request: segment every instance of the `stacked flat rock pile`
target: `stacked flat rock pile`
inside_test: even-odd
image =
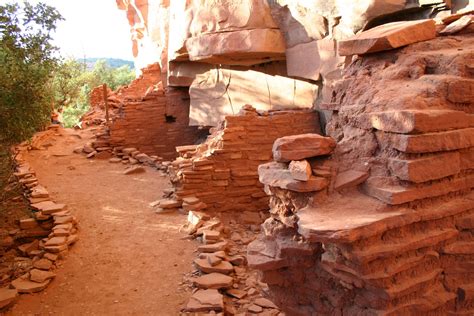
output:
[[[33,217],[20,219],[18,223],[19,229],[11,232],[12,245],[19,244],[15,252],[20,255],[15,258],[12,273],[2,273],[2,285],[9,284],[9,288],[0,288],[0,309],[9,306],[13,303],[17,293],[33,293],[43,291],[54,278],[57,260],[64,258],[67,254],[69,249],[78,239],[78,221],[67,209],[66,205],[54,202],[46,188],[40,185],[34,172],[29,165],[22,160],[22,150],[16,157],[18,166],[14,174],[23,186],[25,195],[31,206]]]
[[[272,144],[279,137],[300,133],[319,133],[319,120],[316,112],[305,110],[266,112],[260,113],[250,106],[245,106],[239,115],[227,116],[221,127],[214,129],[206,142],[197,146],[185,146],[176,148],[181,156],[172,163],[172,181],[176,188],[176,197],[180,200],[190,196],[194,196],[207,205],[207,210],[223,212],[228,211],[242,211],[257,212],[267,210],[268,198],[263,190],[263,185],[258,182],[258,165],[270,161],[272,157]]]
[[[254,240],[256,234],[259,230],[259,224],[261,220],[246,225],[238,224],[234,221],[225,225],[216,217],[212,218],[204,213],[196,211],[189,211],[187,223],[184,230],[202,243],[197,249],[198,257],[193,261],[196,268],[188,280],[194,289],[190,298],[183,310],[184,313],[215,313],[219,315],[246,315],[250,314],[265,315],[282,315],[275,304],[262,296],[263,290],[267,285],[257,281],[256,273],[248,269],[245,253],[247,244]]]
[[[109,162],[113,164],[120,163],[128,167],[123,171],[125,175],[145,172],[145,169],[140,165],[149,166],[158,170],[162,171],[162,175],[168,172],[168,168],[171,163],[172,162],[166,161],[161,157],[146,154],[133,147],[112,147],[109,142],[108,132],[100,131],[95,134],[96,141],[88,142],[83,146],[75,148],[73,152],[85,155],[86,158],[90,159],[94,158],[101,159],[108,159]]]
[[[272,300],[287,313],[293,315],[321,314],[326,315],[469,315],[474,313],[474,298],[471,294],[474,282],[473,239],[474,189],[474,147],[472,58],[474,39],[470,34],[443,37],[410,45],[404,49],[359,57],[347,70],[343,79],[336,81],[332,89],[326,88],[323,94],[326,102],[320,105],[333,113],[325,130],[337,143],[329,157],[306,158],[314,175],[328,179],[327,187],[320,191],[304,191],[304,179],[311,179],[307,163],[285,156],[286,152],[302,152],[312,146],[306,145],[302,151],[297,142],[276,141],[274,149],[282,148],[284,152],[273,156],[281,160],[261,167],[260,177],[271,197],[270,206],[271,217],[264,222],[262,235],[248,246],[248,264],[262,272],[262,281],[268,283]]]

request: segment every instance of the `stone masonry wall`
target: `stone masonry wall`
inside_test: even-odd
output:
[[[207,210],[220,212],[229,211],[245,212],[259,211],[268,209],[268,198],[263,191],[263,185],[258,182],[257,166],[270,160],[272,156],[271,149],[274,140],[282,136],[303,133],[320,133],[318,112],[307,110],[282,111],[258,113],[251,106],[246,106],[240,115],[226,117],[225,121],[213,132],[206,142],[196,147],[177,148],[183,155],[173,163],[175,170],[174,183],[176,187],[176,196],[181,199],[190,196],[196,197],[207,205]]]
[[[474,42],[472,29],[464,35],[444,37],[411,45],[403,49],[358,57],[331,90],[327,89],[323,106],[333,113],[326,131],[337,142],[332,156],[320,156],[314,153],[265,165],[259,168],[260,179],[271,196],[270,209],[271,216],[263,225],[263,232],[258,239],[249,245],[248,256],[249,265],[261,271],[262,281],[268,283],[273,300],[289,315],[470,315],[474,313],[474,158],[474,82],[472,69]],[[308,182],[292,179],[293,160],[308,160],[312,177],[325,178],[328,184],[307,191]],[[313,141],[306,140],[305,147],[314,145]],[[290,152],[300,149],[293,143]]]
[[[147,154],[152,155],[156,155],[166,159],[172,159],[176,157],[176,146],[194,144],[200,139],[204,139],[209,130],[189,126],[189,99],[187,91],[179,89],[167,89],[166,92],[162,90],[155,90],[149,93],[141,100],[126,101],[119,116],[110,127],[110,144],[114,147],[134,147]]]

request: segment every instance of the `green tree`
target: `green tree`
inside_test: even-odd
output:
[[[8,4],[0,5],[0,141],[8,143],[25,140],[42,127],[49,121],[53,96],[50,79],[57,64],[55,53],[58,49],[51,44],[52,34],[56,28],[56,23],[63,18],[56,9],[45,4],[41,3],[33,5],[26,2],[22,5],[16,4]]]
[[[90,109],[89,99],[89,95],[92,89],[105,83],[113,90],[130,83],[135,77],[135,72],[126,65],[116,68],[111,67],[106,60],[98,60],[90,72],[81,63],[76,60],[67,60],[62,62],[55,73],[54,80],[55,104],[59,107],[64,107],[63,118],[63,124],[67,127],[71,127],[77,124],[84,113]]]

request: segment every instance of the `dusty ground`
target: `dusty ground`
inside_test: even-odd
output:
[[[37,150],[29,152],[27,160],[36,172],[40,183],[45,186],[56,201],[67,204],[80,221],[80,240],[72,249],[60,268],[56,270],[58,276],[44,292],[32,295],[24,295],[6,315],[177,315],[190,294],[179,289],[184,274],[191,270],[190,264],[194,257],[193,252],[196,247],[193,241],[183,240],[177,228],[186,221],[183,215],[175,214],[157,215],[147,204],[162,197],[162,190],[170,186],[167,179],[159,176],[155,170],[147,169],[147,173],[136,175],[123,175],[124,166],[120,164],[111,164],[106,160],[87,160],[82,155],[72,154],[73,148],[85,143],[91,136],[91,132],[81,132],[81,140],[73,130],[65,130],[62,136],[57,136],[48,150]]]

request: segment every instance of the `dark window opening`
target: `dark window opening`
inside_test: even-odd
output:
[[[171,115],[167,115],[165,114],[166,123],[172,123],[176,122],[176,117],[175,117]]]

